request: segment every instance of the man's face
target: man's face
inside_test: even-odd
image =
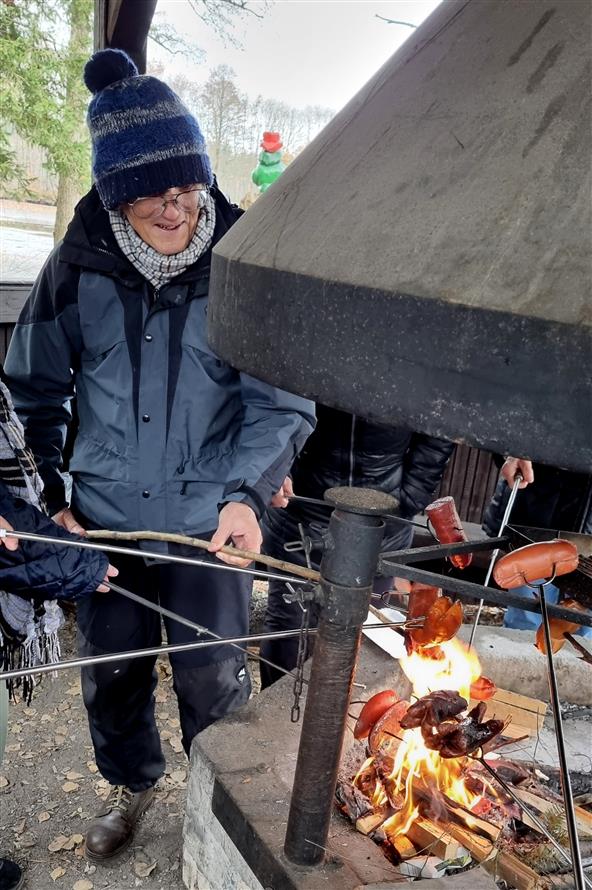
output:
[[[130,204],[122,205],[123,213],[142,240],[161,254],[172,255],[180,252],[188,246],[195,232],[200,211],[202,191],[205,187],[195,184],[187,186],[171,188],[161,195],[142,198]],[[176,203],[172,200],[179,195]]]

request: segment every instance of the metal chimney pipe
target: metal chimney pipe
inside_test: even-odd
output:
[[[396,499],[385,493],[367,489],[335,488],[325,493],[325,499],[335,507],[329,523],[328,539],[321,566],[322,609],[316,637],[284,849],[287,858],[298,865],[318,865],[324,858],[353,679],[363,623],[366,618],[385,525],[379,514],[395,512],[398,506]]]

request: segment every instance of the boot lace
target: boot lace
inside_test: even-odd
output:
[[[133,798],[133,792],[125,786],[119,785],[113,787],[108,799],[108,806],[112,809],[117,809],[124,813],[126,813],[132,802]]]

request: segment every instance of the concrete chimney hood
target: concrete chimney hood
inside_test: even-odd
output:
[[[219,243],[214,254],[210,309],[210,343],[217,353],[242,370],[283,388],[387,424],[403,424],[424,432],[573,469],[592,470],[591,51],[592,4],[578,0],[446,0]]]

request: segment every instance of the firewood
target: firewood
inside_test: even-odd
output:
[[[444,860],[457,858],[460,854],[461,844],[449,834],[440,826],[426,819],[416,819],[409,828],[407,835],[417,848],[419,853],[429,853]]]
[[[503,879],[507,884],[520,890],[549,890],[551,883],[547,877],[543,877],[512,854],[502,850],[495,857],[484,864],[485,869],[495,877]]]
[[[414,844],[404,835],[398,835],[394,837],[389,836],[389,841],[395,848],[398,854],[402,860],[411,858],[417,855],[417,850]]]
[[[549,800],[541,797],[528,790],[517,787],[515,790],[517,795],[526,805],[531,807],[541,814],[546,814],[563,805],[555,800]],[[585,838],[592,838],[592,814],[577,805],[575,811],[577,826],[579,835]],[[526,813],[523,813],[523,821],[530,825],[531,823]]]
[[[486,720],[495,717],[504,720],[508,717],[512,718],[510,723],[504,730],[505,735],[519,736],[525,733],[533,735],[541,730],[548,707],[547,702],[498,688],[494,696],[487,703]],[[475,705],[477,701],[471,701],[471,708]]]
[[[491,841],[473,833],[469,828],[463,827],[452,821],[447,827],[448,833],[470,853],[477,862],[484,863],[497,852],[494,845]]]
[[[369,835],[376,831],[384,822],[392,816],[395,812],[392,808],[386,807],[358,818],[355,822],[356,830],[365,835]]]

